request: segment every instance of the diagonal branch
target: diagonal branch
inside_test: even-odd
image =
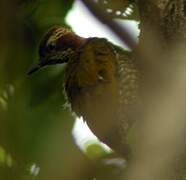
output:
[[[103,9],[96,5],[96,3],[91,0],[81,0],[86,6],[92,14],[104,24],[110,28],[122,41],[125,45],[127,45],[130,49],[134,49],[135,48],[137,44],[135,39],[133,35],[131,34],[129,29],[125,26],[122,26],[118,23],[113,20],[112,19],[109,15],[104,12]]]

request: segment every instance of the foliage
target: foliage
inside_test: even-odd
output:
[[[31,164],[35,163],[41,166],[49,161],[54,165],[55,156],[55,152],[58,148],[62,159],[66,155],[62,152],[66,149],[76,149],[73,143],[70,132],[73,124],[73,119],[70,112],[62,107],[65,101],[62,91],[63,67],[59,67],[59,69],[53,68],[38,73],[32,77],[28,77],[26,73],[35,60],[37,62],[37,47],[41,36],[48,27],[54,24],[65,23],[64,17],[72,5],[73,1],[49,0],[45,1],[41,0],[37,1],[32,1],[7,1],[1,2],[2,29],[0,31],[1,39],[0,56],[1,60],[0,65],[0,120],[1,124],[0,129],[0,165],[0,179],[23,179],[32,178],[29,171]],[[44,172],[43,167],[40,171]]]

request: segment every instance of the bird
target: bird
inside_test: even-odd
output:
[[[137,119],[139,101],[139,93],[141,78],[141,73],[137,63],[131,52],[124,49],[112,43],[108,40],[104,38],[93,37],[85,38],[79,36],[70,29],[61,25],[55,25],[48,30],[41,39],[39,46],[39,63],[31,68],[28,73],[29,75],[42,68],[49,65],[66,64],[65,71],[65,76],[63,81],[65,93],[72,110],[78,117],[82,117],[92,131],[102,142],[106,144],[116,152],[126,157],[126,159],[131,157],[132,150],[129,143],[129,139],[128,135],[131,128]]]

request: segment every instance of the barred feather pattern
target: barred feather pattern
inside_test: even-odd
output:
[[[139,103],[139,91],[141,75],[140,74],[139,69],[136,62],[134,61],[132,57],[129,57],[129,55],[120,51],[118,54],[118,63],[117,68],[119,84],[119,97],[118,118],[118,128],[121,144],[123,150],[123,147],[130,148],[128,144],[128,132],[136,120],[137,116],[138,107],[137,107]]]

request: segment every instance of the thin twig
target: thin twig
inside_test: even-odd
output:
[[[104,24],[110,28],[122,41],[125,45],[127,45],[130,49],[134,49],[135,48],[137,44],[135,39],[133,35],[131,34],[129,29],[125,26],[122,26],[118,23],[113,20],[112,19],[109,15],[110,14],[105,13],[102,8],[99,7],[96,3],[91,0],[81,0],[86,6],[92,14]]]

